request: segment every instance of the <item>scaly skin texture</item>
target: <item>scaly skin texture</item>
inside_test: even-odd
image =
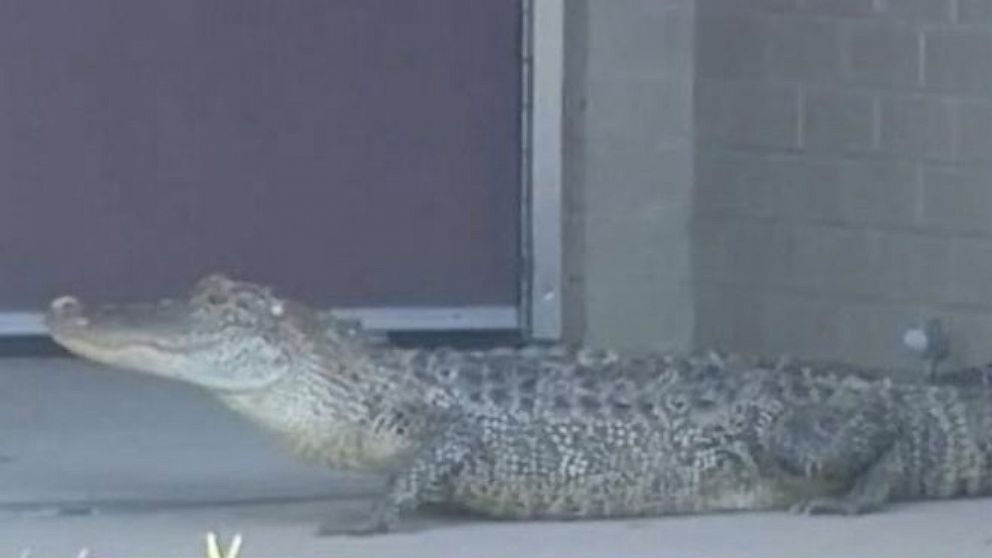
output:
[[[375,345],[353,325],[318,321],[311,311],[253,284],[212,276],[203,280],[184,301],[89,311],[71,296],[54,300],[47,322],[54,339],[72,352],[101,363],[191,382],[208,389],[228,406],[284,437],[300,454],[333,467],[383,471],[389,477],[388,490],[367,523],[357,527],[325,526],[323,532],[380,532],[394,527],[399,513],[425,503],[440,503],[497,518],[585,518],[675,514],[733,510],[791,509],[808,513],[858,513],[874,509],[891,500],[989,494],[992,490],[992,391],[976,386],[905,384],[787,364],[775,366],[738,361],[667,356],[622,357],[609,353],[539,349],[487,351],[405,350]]]

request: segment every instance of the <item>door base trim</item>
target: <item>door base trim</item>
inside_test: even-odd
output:
[[[514,330],[519,328],[519,310],[512,306],[457,306],[453,307],[360,307],[336,309],[332,313],[347,319],[357,319],[368,329],[378,331]],[[41,312],[24,312],[8,311],[0,313],[0,336],[16,336],[47,335]]]

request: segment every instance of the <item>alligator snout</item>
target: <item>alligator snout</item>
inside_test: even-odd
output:
[[[50,307],[51,311],[57,314],[62,314],[78,312],[81,310],[82,304],[77,297],[67,295],[56,298],[52,301]]]
[[[60,296],[52,301],[50,305],[46,320],[49,326],[56,325],[70,325],[83,326],[87,325],[87,319],[83,316],[84,308],[82,303],[78,298],[71,296]]]

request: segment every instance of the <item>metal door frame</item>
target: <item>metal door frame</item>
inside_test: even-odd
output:
[[[403,331],[480,330],[518,330],[530,338],[549,341],[560,339],[562,330],[562,234],[561,229],[562,187],[562,127],[564,64],[564,0],[521,0],[521,166],[520,269],[519,300],[517,305],[437,307],[359,307],[343,309],[337,313],[361,320],[369,329]],[[41,312],[21,311],[0,311],[0,336],[41,335],[46,333]]]
[[[522,54],[523,88],[522,102],[523,130],[521,163],[523,168],[522,189],[521,301],[520,306],[521,328],[529,338],[553,342],[561,338],[563,329],[562,314],[563,267],[562,263],[563,133],[564,40],[565,0],[523,0]]]

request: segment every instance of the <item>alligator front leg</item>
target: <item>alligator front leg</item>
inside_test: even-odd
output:
[[[393,476],[388,484],[389,488],[386,493],[375,501],[371,510],[366,515],[355,522],[342,521],[338,519],[329,520],[318,526],[317,536],[335,536],[340,535],[363,536],[384,533],[395,530],[398,523],[401,512],[414,509],[417,505],[416,497],[409,497],[394,488],[399,477]]]
[[[402,515],[415,509],[425,502],[441,503],[452,474],[457,471],[470,450],[470,444],[465,442],[468,438],[458,432],[458,427],[441,436],[420,451],[399,471],[389,477],[386,493],[376,501],[370,514],[359,523],[348,525],[335,520],[325,523],[318,528],[318,536],[350,535],[361,536],[384,533],[396,530]]]

